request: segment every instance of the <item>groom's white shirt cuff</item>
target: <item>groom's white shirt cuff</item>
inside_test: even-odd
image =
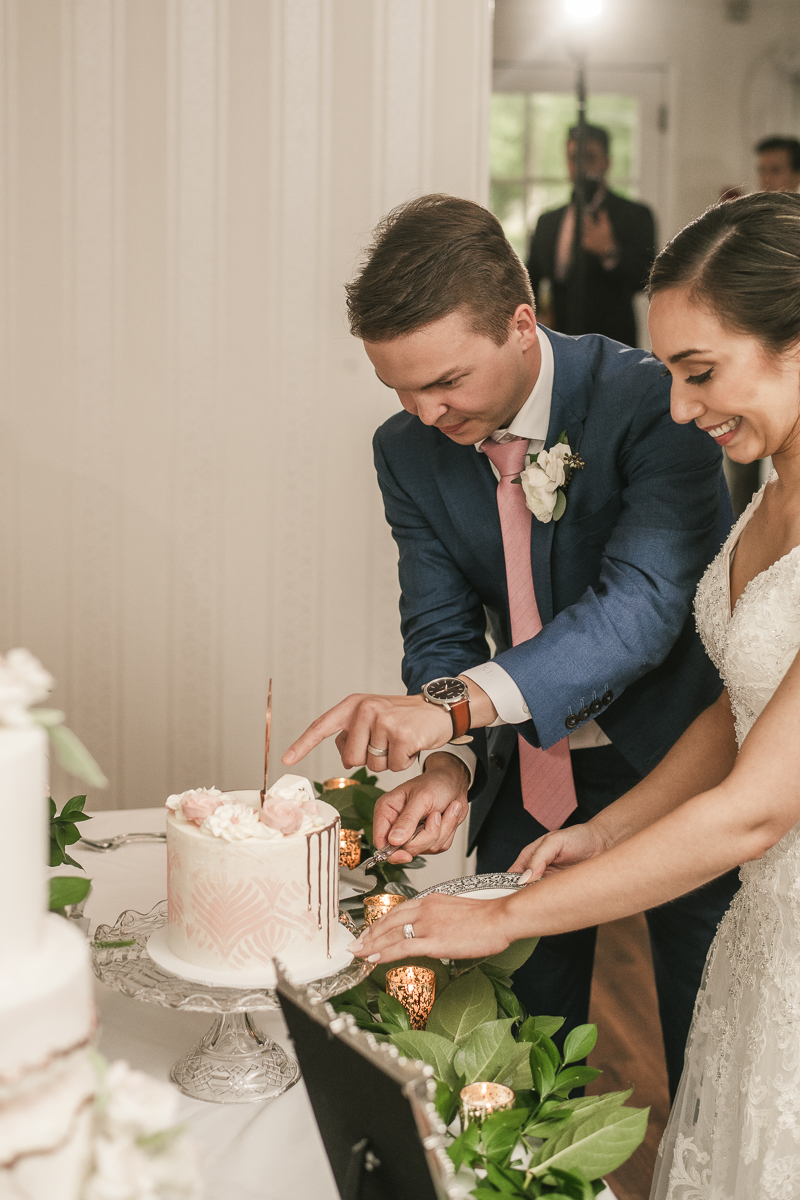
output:
[[[508,673],[496,662],[492,661],[463,671],[461,675],[474,680],[488,695],[499,715],[489,728],[505,724],[522,724],[531,719],[530,710],[518,686]],[[595,721],[590,721],[568,736],[570,750],[593,748],[611,744],[610,740]]]
[[[518,686],[508,673],[497,663],[491,661],[460,672],[461,677],[472,679],[487,693],[499,715],[489,728],[509,724],[523,724],[530,719],[530,711]],[[610,745],[611,741],[595,721],[590,721],[568,736],[570,750],[580,750]],[[473,784],[477,760],[475,752],[467,745],[454,745],[448,744],[435,751],[422,751],[419,756],[420,767],[424,770],[424,764],[429,754],[444,752],[452,754],[464,763],[469,773],[469,787]]]
[[[494,705],[498,715],[496,719],[489,728],[507,724],[521,724],[530,719],[530,711],[518,686],[512,678],[498,663],[491,661],[461,672],[461,676],[471,679],[486,692]]]

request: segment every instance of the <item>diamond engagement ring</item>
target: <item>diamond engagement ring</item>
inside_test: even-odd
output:
[[[368,743],[367,751],[376,758],[388,757],[388,748],[381,749],[375,747],[371,744]]]
[[[415,932],[414,934],[413,924],[409,923],[405,923],[403,927],[403,934],[406,939],[411,939],[415,938]]]

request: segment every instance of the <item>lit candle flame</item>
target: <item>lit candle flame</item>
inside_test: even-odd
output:
[[[429,968],[412,966],[394,968],[386,974],[386,990],[388,994],[395,996],[406,1009],[410,1018],[412,1029],[424,1030],[435,998],[435,972]]]

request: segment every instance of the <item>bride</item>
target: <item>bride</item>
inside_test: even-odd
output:
[[[588,823],[552,832],[526,848],[510,868],[539,883],[500,900],[480,901],[438,895],[410,901],[363,934],[356,953],[385,963],[408,955],[407,928],[412,923],[415,955],[456,958],[496,952],[520,937],[554,934],[608,921],[669,901],[741,864],[741,885],[711,947],[694,1017],[680,1089],[661,1148],[651,1200],[793,1200],[800,1195],[800,656],[800,375],[800,195],[762,192],[716,207],[682,230],[660,254],[651,272],[649,325],[654,352],[672,376],[671,408],[676,422],[694,421],[741,463],[771,456],[775,471],[741,517],[698,587],[695,605],[700,634],[726,685],[720,699],[697,719],[663,761],[639,785]]]

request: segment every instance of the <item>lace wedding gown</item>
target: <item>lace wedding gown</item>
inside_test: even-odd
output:
[[[740,873],[742,884],[721,924],[709,954],[695,1010],[682,1081],[661,1146],[650,1200],[798,1200],[800,1196],[800,823],[759,860],[743,864]],[[698,626],[707,650],[723,678],[731,700],[739,746],[778,686],[800,647],[800,546],[795,548],[751,581],[730,613],[730,561],[741,533],[762,500],[763,488],[744,512],[698,586],[695,604]]]

